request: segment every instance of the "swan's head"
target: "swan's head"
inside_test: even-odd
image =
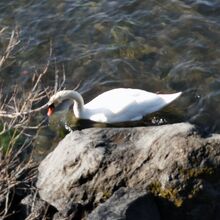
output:
[[[48,110],[47,115],[50,116],[56,111],[64,110],[65,109],[69,109],[69,108],[73,103],[73,101],[69,96],[70,91],[68,90],[64,90],[56,93],[50,98],[47,104],[48,106]]]

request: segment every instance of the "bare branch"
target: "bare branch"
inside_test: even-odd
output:
[[[63,67],[63,79],[59,79],[59,70],[55,71],[56,75],[55,77],[56,85],[52,88],[47,87],[43,89],[42,81],[48,71],[52,54],[52,43],[51,45],[49,54],[49,58],[44,68],[40,73],[36,71],[32,78],[32,86],[29,91],[25,91],[16,86],[11,94],[3,94],[4,88],[0,89],[0,120],[1,127],[0,136],[5,135],[3,134],[9,135],[10,139],[6,146],[7,148],[4,153],[3,159],[0,158],[0,201],[3,206],[0,213],[0,218],[3,219],[14,214],[8,212],[11,208],[16,190],[26,189],[31,189],[33,181],[37,176],[36,164],[29,160],[23,161],[23,152],[31,147],[37,130],[43,127],[46,119],[42,116],[40,120],[32,120],[34,114],[38,113],[47,108],[47,104],[40,106],[39,105],[56,91],[57,91],[64,87],[66,77],[65,76],[65,72]],[[5,50],[0,57],[0,71],[8,59],[12,57],[12,53],[19,42],[19,35],[17,31],[12,31]],[[6,28],[0,29],[0,36],[6,29]],[[22,138],[22,145],[19,141],[19,147],[15,144]],[[0,154],[2,153],[0,147]],[[35,132],[32,132],[34,128]],[[7,134],[8,131],[11,131]],[[40,107],[33,107],[38,106]]]
[[[3,65],[7,59],[8,59],[12,52],[14,48],[18,45],[20,41],[17,39],[19,38],[18,31],[12,31],[7,47],[5,50],[5,51],[0,60],[0,67],[1,69]],[[6,29],[7,28],[3,28],[0,32],[1,35]]]

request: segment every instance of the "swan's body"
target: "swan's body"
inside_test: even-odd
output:
[[[76,118],[83,119],[87,119],[98,122],[111,123],[123,122],[130,121],[135,121],[140,120],[146,115],[159,110],[167,105],[173,101],[181,95],[181,92],[172,94],[157,94],[138,89],[121,88],[117,89],[113,89],[103,93],[98,96],[85,105],[82,96],[78,92],[71,90],[66,90],[60,91],[51,97],[48,103],[48,115],[50,116],[53,112],[54,107],[62,102],[68,100],[68,106],[74,103],[74,108],[73,108]]]

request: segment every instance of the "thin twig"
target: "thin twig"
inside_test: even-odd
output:
[[[55,80],[55,84],[54,88],[47,87],[42,89],[42,81],[48,71],[52,54],[52,43],[51,43],[49,55],[49,58],[43,70],[39,73],[36,71],[32,78],[32,83],[33,85],[29,92],[25,92],[17,86],[11,94],[5,94],[0,92],[0,111],[1,127],[0,136],[4,135],[6,132],[11,131],[5,135],[9,135],[10,139],[8,143],[7,148],[4,153],[3,159],[0,159],[0,192],[1,204],[4,203],[4,207],[1,207],[0,219],[3,219],[14,214],[11,210],[15,195],[17,189],[32,190],[36,193],[36,189],[32,189],[33,182],[36,178],[37,172],[36,165],[31,160],[27,159],[23,162],[23,153],[32,147],[35,136],[38,130],[44,126],[46,118],[39,120],[35,123],[35,120],[32,120],[34,114],[38,113],[47,108],[47,103],[39,107],[33,108],[33,106],[39,106],[39,104],[56,91],[58,91],[63,88],[66,80],[65,72],[63,66],[63,77],[59,77],[59,70],[55,71],[57,75]],[[2,69],[6,61],[11,57],[14,50],[19,42],[18,38],[19,36],[17,32],[13,31],[3,54],[0,58],[0,69]],[[21,145],[19,140],[24,137],[25,134],[25,138]],[[6,28],[0,30],[0,36],[6,29]],[[36,131],[28,134],[29,129]],[[47,211],[45,208],[45,217]],[[1,88],[0,91],[4,91]]]

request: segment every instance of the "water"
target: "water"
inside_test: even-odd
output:
[[[114,1],[104,0],[97,1],[69,0],[64,1],[56,0],[34,0],[12,1],[0,0],[0,28],[7,28],[0,40],[1,48],[4,48],[12,30],[16,29],[19,34],[20,43],[14,51],[9,63],[0,73],[0,83],[5,85],[4,91],[9,92],[16,83],[28,89],[29,81],[35,71],[43,69],[49,58],[51,64],[49,74],[44,81],[45,85],[53,85],[55,70],[64,70],[67,77],[65,86],[68,90],[73,88],[80,82],[79,90],[87,101],[104,91],[112,88],[121,87],[139,88],[154,92],[169,92],[184,91],[183,96],[171,106],[168,112],[173,111],[170,117],[166,118],[167,122],[189,121],[198,125],[206,132],[220,132],[220,101],[220,40],[220,3],[216,0],[188,0],[182,1],[172,0],[129,0]],[[48,56],[52,48],[52,57]]]

